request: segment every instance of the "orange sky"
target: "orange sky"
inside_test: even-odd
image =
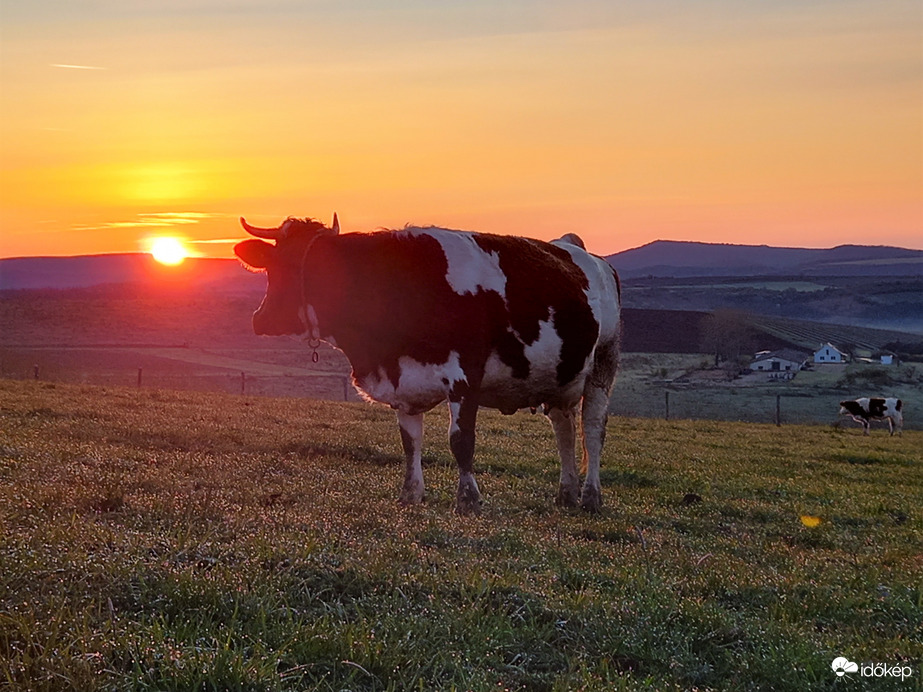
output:
[[[821,247],[852,243],[923,247],[923,16],[919,0],[730,2],[723,1],[483,0],[340,0],[171,0],[155,3],[138,0],[31,0],[3,10],[0,62],[0,257],[139,251],[153,235],[180,235],[204,256],[230,256],[231,240],[242,236],[236,217],[269,226],[292,214],[329,220],[336,210],[344,230],[370,230],[413,223],[551,238],[577,231],[595,253],[607,254],[661,239]]]

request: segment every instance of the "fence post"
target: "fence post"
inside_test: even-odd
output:
[[[245,394],[246,376],[245,372],[241,371],[241,395]]]
[[[37,380],[39,379],[39,365],[35,363],[33,370],[34,379]]]
[[[777,427],[781,427],[781,405],[780,403],[781,399],[781,395],[777,393],[776,398],[776,423]]]
[[[138,368],[137,379],[137,386],[139,389],[142,385],[142,368],[140,367]]]
[[[665,420],[670,420],[670,411],[669,394],[669,390],[665,390]]]

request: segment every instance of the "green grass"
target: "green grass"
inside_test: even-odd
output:
[[[905,431],[903,438],[828,428],[620,418],[611,420],[602,476],[605,506],[599,516],[553,507],[558,473],[550,427],[540,416],[481,413],[476,470],[486,504],[480,518],[458,518],[452,511],[457,473],[446,446],[446,413],[430,414],[424,459],[428,502],[408,509],[395,504],[402,476],[399,438],[391,411],[369,405],[96,387],[0,380],[0,688],[19,690],[706,690],[920,689],[923,648],[923,537],[922,432]],[[829,665],[835,657],[913,667],[911,681],[837,680]],[[820,526],[806,527],[802,516],[820,517]]]

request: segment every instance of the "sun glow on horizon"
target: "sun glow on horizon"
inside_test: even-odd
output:
[[[189,252],[181,240],[175,237],[168,237],[164,236],[155,238],[151,240],[150,253],[157,262],[169,266],[176,266],[180,264],[189,256]]]

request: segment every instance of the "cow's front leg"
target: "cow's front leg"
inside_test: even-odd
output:
[[[403,485],[398,502],[408,505],[423,503],[425,489],[422,468],[423,414],[410,415],[398,412],[398,419],[402,444],[405,456],[405,475]]]
[[[473,472],[473,464],[475,437],[475,428],[478,406],[473,399],[467,397],[457,401],[449,401],[449,407],[451,416],[449,437],[450,447],[459,469],[459,478],[455,512],[460,515],[479,514],[481,506],[481,496]]]
[[[555,504],[564,507],[577,507],[579,500],[579,478],[576,466],[575,446],[576,442],[576,408],[553,408],[548,411],[548,415],[553,427],[561,465],[559,487]]]

